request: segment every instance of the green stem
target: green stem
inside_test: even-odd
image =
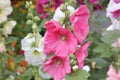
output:
[[[4,66],[4,61],[3,63],[4,59],[3,61],[4,57],[3,54],[5,53],[0,53],[0,57],[1,61],[0,59],[1,63],[1,72],[3,80],[5,80],[5,78],[4,71],[5,73]]]

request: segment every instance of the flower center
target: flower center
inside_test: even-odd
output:
[[[61,40],[63,40],[63,41],[67,39],[68,38],[64,35],[61,35]]]
[[[57,63],[59,65],[63,64],[62,63],[62,60],[58,60]]]
[[[36,50],[34,50],[32,54],[36,56],[40,54],[40,52]]]
[[[31,42],[30,46],[32,47],[30,48],[38,47],[36,43],[34,41],[32,42]]]

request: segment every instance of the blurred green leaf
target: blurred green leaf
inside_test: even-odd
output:
[[[87,78],[91,75],[89,73],[84,70],[78,70],[73,73],[68,75],[67,74],[66,80],[87,80]]]

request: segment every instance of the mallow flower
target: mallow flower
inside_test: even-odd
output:
[[[82,5],[71,15],[70,20],[71,22],[73,27],[73,31],[76,38],[78,42],[78,43],[82,44],[83,40],[87,37],[87,35],[89,32],[89,28],[88,21],[90,14],[89,10],[86,5]]]
[[[7,20],[7,16],[10,15],[13,9],[12,10],[11,1],[9,0],[1,0],[0,3],[0,24],[5,21]]]
[[[87,56],[88,56],[88,51],[87,50],[88,46],[92,43],[91,42],[87,42],[87,43],[80,47],[75,53],[76,58],[78,63],[78,66],[80,69],[83,68],[84,64],[84,61]]]
[[[29,65],[37,66],[41,64],[43,64],[44,61],[46,57],[43,51],[43,49],[37,48],[32,48],[30,49],[26,51],[25,50],[24,56],[25,54],[25,59]]]
[[[10,35],[12,32],[12,30],[15,26],[17,24],[16,21],[6,21],[4,25],[3,26],[3,34],[7,37],[9,33]]]
[[[119,69],[117,73],[111,64],[107,73],[108,77],[107,76],[106,80],[120,80],[120,71]]]
[[[44,40],[44,50],[46,55],[50,55],[51,53],[55,53],[55,55],[64,56],[66,56],[71,53],[74,53],[77,45],[77,40],[76,39],[70,30],[65,28],[62,28],[62,26],[60,27],[58,22],[54,21],[50,22],[53,23],[49,26],[50,25],[46,26],[47,28],[47,32],[45,33]],[[54,25],[55,24],[57,25]]]
[[[43,48],[43,40],[42,36],[38,34],[38,39],[39,37],[37,44],[35,42],[35,36],[31,33],[29,33],[25,38],[21,40],[21,42],[22,50],[26,51],[32,48],[38,47],[39,49],[39,47],[42,48]]]
[[[64,57],[58,56],[54,56],[52,57],[47,61],[44,63],[43,70],[49,74],[55,79],[53,80],[63,80],[65,78],[66,74],[71,72],[70,61],[68,56]]]
[[[111,24],[107,29],[108,30],[120,30],[120,23],[118,19],[120,16],[120,3],[116,3],[115,1],[117,0],[110,0],[110,1],[106,9],[107,13],[106,15],[108,18],[109,16],[112,22],[112,26]]]

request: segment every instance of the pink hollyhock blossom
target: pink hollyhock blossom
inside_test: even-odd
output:
[[[120,69],[117,74],[117,72],[116,72],[112,65],[111,64],[107,73],[108,76],[106,80],[120,80]]]
[[[71,30],[60,27],[58,23],[54,21],[54,23],[53,21],[54,26],[50,25],[49,29],[46,25],[47,29],[47,32],[45,33],[44,40],[44,50],[47,56],[48,55],[52,53],[55,53],[56,55],[63,56],[67,56],[67,54],[74,53],[76,48],[77,42],[76,38],[74,36],[70,31]]]
[[[120,3],[120,0],[114,0],[115,3]]]
[[[92,4],[95,4],[99,2],[99,0],[90,0],[88,1]]]
[[[63,80],[64,79],[66,74],[71,72],[70,61],[68,57],[65,57],[55,56],[49,59],[49,60],[44,63],[43,70],[49,74],[55,79],[53,80]]]
[[[87,50],[88,46],[92,43],[90,42],[87,43],[79,48],[76,52],[75,55],[77,59],[78,63],[78,67],[81,68],[84,66],[84,60],[88,55],[88,51]]]
[[[53,30],[57,28],[61,28],[61,26],[57,21],[53,20],[46,22],[45,26],[46,26],[47,31],[51,32]]]
[[[90,14],[89,10],[86,5],[82,5],[76,10],[75,14],[74,12],[73,14],[70,18],[71,23],[72,22],[74,34],[77,39],[78,43],[80,43],[81,44],[86,37],[89,31],[88,19],[89,19]]]

